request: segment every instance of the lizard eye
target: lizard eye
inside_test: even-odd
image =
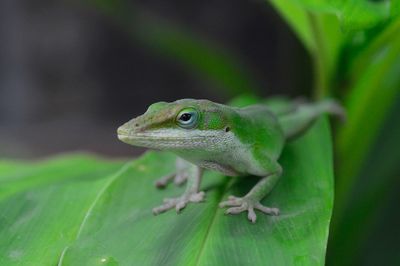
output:
[[[194,128],[197,124],[199,115],[197,111],[193,108],[188,108],[183,110],[178,114],[177,118],[177,122],[179,126],[183,128],[188,129]]]

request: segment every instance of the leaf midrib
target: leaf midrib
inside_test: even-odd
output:
[[[222,199],[228,190],[228,189],[234,181],[233,180],[235,179],[230,179],[229,181],[225,182],[224,188],[223,189],[219,196],[218,195],[217,199],[213,215],[205,233],[205,235],[201,244],[200,247],[198,254],[196,258],[195,263],[194,265],[198,266],[205,248],[208,237],[215,222],[217,216],[218,206],[219,203]]]
[[[112,175],[110,175],[109,180],[104,186],[96,195],[96,196],[86,212],[77,232],[76,237],[72,241],[76,241],[80,236],[87,221],[96,205],[109,187],[121,176],[128,170],[128,168],[132,166],[132,162],[127,162],[129,163],[124,164],[117,172]],[[57,266],[61,266],[63,265],[63,261],[65,254],[69,247],[69,245],[67,245],[62,251],[58,260]]]

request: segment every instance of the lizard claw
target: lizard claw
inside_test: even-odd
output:
[[[164,189],[170,181],[175,175],[173,174],[168,175],[164,176],[159,179],[155,181],[154,185],[158,188],[160,189]]]
[[[202,190],[201,192],[189,193],[185,194],[180,197],[174,198],[167,198],[163,200],[163,204],[157,207],[153,208],[152,212],[155,215],[165,212],[171,209],[175,208],[176,212],[179,213],[189,202],[193,202],[195,203],[203,201],[205,197],[205,194]]]
[[[178,186],[180,186],[184,183],[185,183],[188,177],[188,174],[186,173],[180,173],[176,174],[176,175],[174,179],[174,184]]]
[[[185,207],[186,207],[187,203],[187,201],[180,201],[176,203],[175,208],[177,213],[179,213],[181,210],[182,209]]]
[[[190,202],[199,202],[203,201],[205,197],[205,192],[203,191],[199,191],[201,192],[195,193],[190,195]]]
[[[232,196],[229,196],[227,201],[224,201],[219,204],[219,207],[223,208],[224,207],[230,207],[225,212],[225,214],[237,214],[247,210],[248,214],[248,218],[252,223],[256,223],[257,216],[254,210],[255,209],[256,209],[266,214],[273,215],[279,215],[279,209],[277,208],[270,208],[263,205],[258,201],[254,200],[250,197],[246,197],[240,198]]]
[[[164,189],[169,183],[173,181],[175,185],[180,186],[184,183],[185,183],[188,177],[186,173],[179,173],[175,174],[172,174],[164,176],[154,182],[155,186],[160,189]]]
[[[193,165],[189,163],[188,162],[178,158],[176,161],[176,169],[175,173],[172,173],[165,176],[159,179],[155,182],[155,186],[158,188],[165,188],[172,181],[175,185],[180,186],[187,181],[187,180],[192,173],[193,167]]]

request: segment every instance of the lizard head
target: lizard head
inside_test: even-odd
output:
[[[222,142],[227,141],[230,131],[229,118],[230,109],[223,105],[206,100],[183,99],[171,103],[163,102],[152,104],[144,114],[127,122],[118,129],[118,138],[122,141],[131,145],[150,148],[175,151],[211,149],[218,149],[219,146],[224,145]]]

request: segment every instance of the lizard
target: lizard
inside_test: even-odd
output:
[[[130,120],[118,128],[117,132],[119,140],[131,145],[153,149],[170,151],[178,156],[174,173],[163,177],[156,182],[156,186],[160,188],[164,187],[173,180],[177,185],[187,181],[186,191],[180,197],[164,199],[163,204],[153,209],[153,214],[156,215],[175,208],[178,214],[188,203],[195,203],[203,201],[206,197],[204,191],[200,191],[200,184],[204,169],[214,170],[228,176],[246,176],[251,175],[261,177],[257,184],[243,197],[230,196],[218,205],[223,208],[228,207],[225,214],[236,214],[247,211],[247,217],[252,223],[256,222],[257,217],[255,210],[271,215],[279,215],[279,209],[275,207],[267,207],[260,201],[270,193],[279,180],[282,174],[282,168],[278,161],[284,147],[287,142],[297,138],[306,131],[321,114],[326,113],[344,117],[344,109],[333,100],[325,100],[314,103],[310,103],[302,101],[294,101],[279,105],[255,104],[244,107],[235,107],[217,103],[208,100],[182,99],[172,102],[158,102],[151,105],[144,114]]]

